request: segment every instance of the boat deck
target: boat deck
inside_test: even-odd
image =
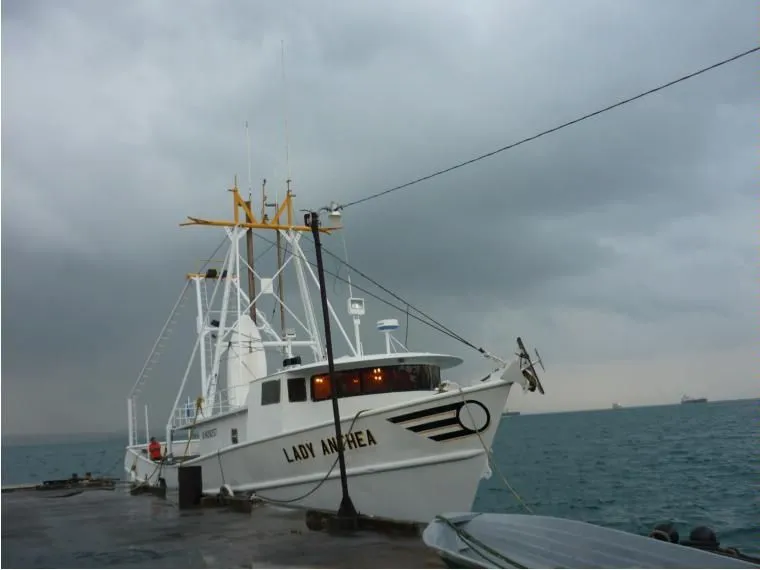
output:
[[[119,487],[115,490],[89,490],[75,495],[71,490],[51,491],[19,491],[2,494],[2,567],[115,568],[439,568],[445,567],[436,554],[427,549],[419,538],[393,536],[370,532],[358,532],[349,536],[338,536],[306,529],[304,513],[265,506],[255,507],[250,514],[237,513],[221,507],[179,512],[174,498],[162,499],[148,495],[130,496],[127,489]]]

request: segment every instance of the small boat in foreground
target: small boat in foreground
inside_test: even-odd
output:
[[[690,543],[681,544],[670,542],[672,534],[657,530],[647,537],[573,520],[535,515],[483,513],[468,512],[439,515],[424,529],[423,540],[428,547],[436,551],[448,566],[459,568],[736,568],[760,568],[760,561],[740,554],[736,550],[720,549],[715,539],[715,552],[707,551]],[[655,536],[659,531],[663,536]]]

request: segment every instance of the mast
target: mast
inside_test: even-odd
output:
[[[285,316],[283,306],[285,302],[284,293],[284,286],[282,273],[280,273],[278,277],[278,295],[282,303],[280,306],[280,332],[281,336],[285,337]],[[283,255],[281,239],[281,232],[277,230],[276,238],[277,260],[277,266],[279,271],[281,269],[283,260]],[[286,196],[290,196],[291,192],[290,187],[291,180],[287,179],[287,187]]]
[[[286,174],[286,202],[291,198],[291,182],[289,138],[288,123],[287,86],[285,72],[285,55],[284,40],[281,40],[281,68],[283,92],[283,112],[284,128],[285,150]],[[280,325],[281,329],[280,333],[283,338],[286,336],[285,323],[285,316],[283,308],[285,300],[284,295],[283,279],[282,272],[278,278],[278,295],[281,301],[280,306]],[[281,232],[277,231],[276,240],[278,271],[281,267],[282,261],[281,236]]]
[[[265,224],[268,220],[268,216],[266,212],[267,202],[266,203],[267,198],[266,193],[266,186],[267,180],[263,179],[262,183],[261,194],[262,203],[261,214],[261,219]]]
[[[264,204],[266,208],[276,206],[276,211],[271,218],[265,213],[261,220],[257,220],[251,208],[250,201],[242,198],[236,185],[231,189],[233,202],[233,220],[212,220],[189,216],[187,221],[180,224],[180,226],[226,227],[231,230],[272,230],[276,232],[280,246],[278,250],[278,287],[280,296],[284,296],[283,283],[281,276],[286,263],[283,259],[282,239],[284,238],[293,248],[293,253],[298,253],[296,261],[301,262],[303,254],[294,235],[298,233],[311,233],[311,226],[294,224],[292,200],[294,196],[290,188],[290,180],[288,180],[288,190],[284,201],[280,204]],[[233,256],[238,252],[235,243],[236,235],[233,231],[229,236],[233,243],[233,250],[227,254]],[[339,225],[335,227],[320,227],[319,231],[328,234],[334,230],[341,229]],[[285,326],[285,311],[284,302],[280,303],[281,311],[281,326]],[[234,270],[231,266],[227,267],[230,259],[226,259],[224,268],[234,275]],[[262,290],[257,295],[250,298],[251,304],[266,291]],[[266,179],[262,185],[262,198],[266,199],[265,189]],[[263,325],[268,327],[263,313],[259,317]],[[243,217],[239,214],[243,210]]]
[[[248,284],[248,294],[250,299],[255,299],[256,295],[256,291],[254,275],[254,255],[253,232],[253,228],[248,228],[246,232],[246,254],[248,269],[247,268]],[[250,308],[250,316],[255,325],[257,321],[256,316],[256,305],[254,301]],[[250,211],[252,207],[252,201],[249,194],[249,199],[245,203]],[[253,219],[251,219],[246,212],[246,219],[247,223],[253,223]]]
[[[206,334],[213,330],[216,342],[213,347],[212,368],[202,389],[206,407],[213,409],[216,399],[222,353],[227,351],[232,338],[240,339],[242,329],[240,320],[262,295],[275,295],[273,288],[275,278],[280,276],[289,263],[294,262],[306,318],[305,324],[282,302],[283,311],[289,312],[296,323],[305,329],[309,338],[301,341],[281,337],[270,324],[264,311],[257,311],[257,323],[254,329],[268,335],[272,340],[256,339],[258,350],[277,347],[288,352],[295,346],[311,348],[317,361],[324,358],[319,332],[310,298],[305,272],[309,273],[319,287],[319,277],[314,274],[299,243],[301,235],[315,231],[310,225],[296,223],[294,219],[293,194],[290,190],[271,218],[265,214],[258,220],[251,208],[250,201],[241,197],[236,180],[231,190],[233,211],[232,219],[207,219],[190,216],[179,226],[198,226],[224,229],[231,242],[219,274],[216,269],[209,269],[205,274],[187,274],[188,282],[193,280],[198,288],[201,281],[217,280],[211,300],[207,302],[208,307],[212,306],[218,293],[222,292],[222,305],[219,318],[207,324],[199,321],[200,329],[166,425],[168,443],[175,428],[175,413],[199,349],[205,345]],[[252,275],[261,281],[256,295],[250,298],[242,290],[244,286],[239,277],[243,253],[239,243],[248,230],[268,230],[277,232],[290,249],[272,279]],[[129,426],[133,437],[136,430],[135,403],[133,397],[128,403]],[[351,339],[342,326],[328,300],[327,311],[334,317],[345,341],[353,351]],[[238,305],[235,322],[227,323],[232,302]],[[327,234],[343,228],[337,225],[332,227],[317,227],[318,232]],[[256,373],[256,377],[266,376],[266,362],[262,374]],[[261,197],[266,198],[264,181]],[[271,205],[264,202],[263,212]],[[234,293],[236,302],[230,297]]]
[[[248,228],[246,232],[246,259],[248,267],[247,271],[248,285],[248,294],[250,299],[255,299],[254,259],[253,228]],[[248,161],[248,179],[249,193],[248,200],[244,203],[247,205],[246,214],[246,223],[253,223],[254,219],[248,214],[252,212],[252,187],[250,138],[248,126],[248,120],[245,124],[246,130],[246,134]],[[255,325],[257,321],[256,316],[256,306],[254,301],[250,308],[250,316]]]

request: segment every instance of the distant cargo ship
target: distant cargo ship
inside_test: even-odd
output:
[[[708,402],[707,398],[693,398],[687,395],[684,395],[681,400],[682,405],[683,404],[704,403]]]
[[[517,411],[512,411],[508,410],[506,406],[505,407],[502,413],[502,417],[507,416],[519,416],[521,412]]]
[[[621,409],[622,407],[621,403],[615,402],[612,404],[612,409]]]

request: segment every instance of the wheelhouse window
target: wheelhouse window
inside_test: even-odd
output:
[[[430,365],[394,365],[339,371],[335,373],[336,384],[338,391],[338,397],[347,397],[365,394],[373,394],[425,390],[432,390],[440,385],[440,367]],[[312,375],[311,383],[312,400],[317,401],[331,398],[331,387],[328,374]]]
[[[265,405],[276,404],[280,402],[280,379],[262,382],[261,387],[261,405]]]
[[[312,400],[318,401],[327,399],[331,397],[331,389],[329,381],[326,375],[321,375],[317,376],[312,376],[311,385]]]
[[[306,378],[288,378],[287,383],[289,402],[302,402],[307,400]]]

